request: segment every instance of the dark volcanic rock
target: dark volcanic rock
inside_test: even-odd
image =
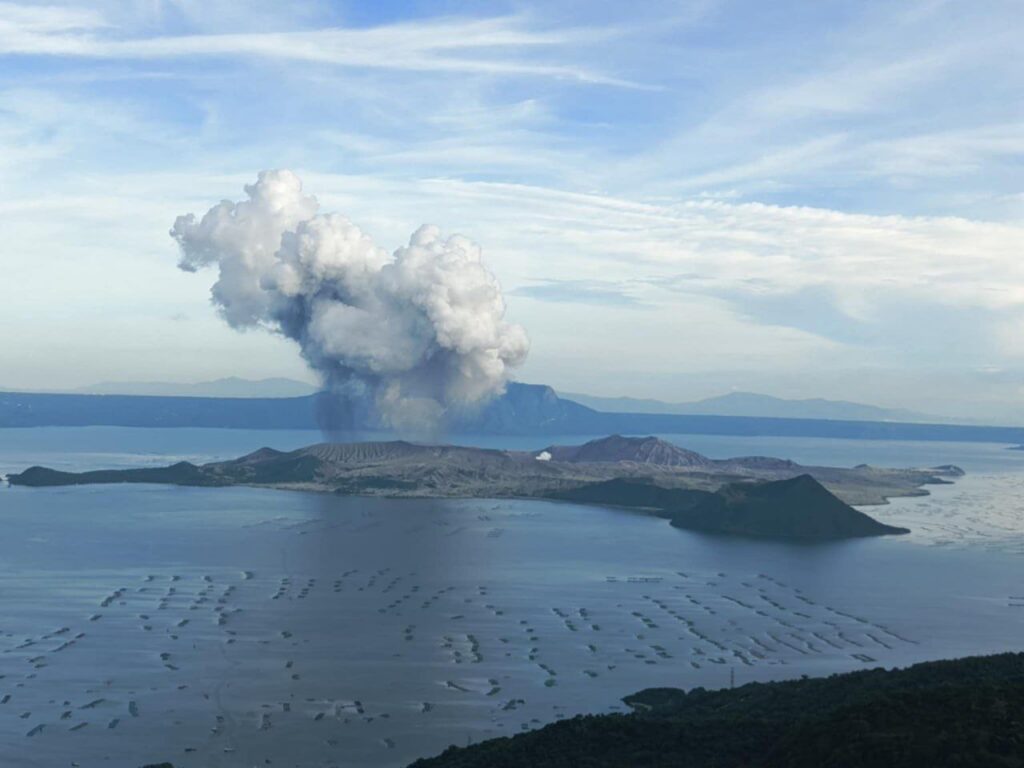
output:
[[[152,483],[197,486],[213,486],[226,484],[224,480],[212,476],[199,467],[187,462],[181,462],[167,467],[114,470],[100,470],[81,473],[70,473],[37,466],[32,467],[19,474],[10,475],[7,480],[13,485],[38,487],[72,485],[116,483]]]
[[[907,529],[885,525],[841,501],[810,475],[805,474],[790,479],[761,483],[737,483],[726,485],[687,511],[672,517],[672,526],[699,531],[757,537],[812,541],[908,533]]]
[[[709,467],[714,464],[710,459],[698,453],[681,448],[671,443],[652,436],[644,437],[624,437],[620,435],[613,435],[576,446],[550,446],[546,450],[554,460],[578,463],[585,462],[630,462],[670,467]]]

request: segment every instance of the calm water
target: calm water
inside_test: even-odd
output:
[[[900,500],[870,513],[914,529],[909,536],[810,547],[708,537],[672,529],[662,520],[613,510],[529,501],[390,501],[247,489],[202,489],[132,486],[0,490],[0,763],[6,766],[131,765],[167,759],[179,766],[393,766],[457,743],[512,733],[576,713],[613,710],[623,694],[651,685],[724,687],[732,670],[740,683],[1024,647],[1024,454],[992,445],[723,438],[671,436],[676,442],[716,457],[768,453],[809,463],[903,465],[960,464],[971,474],[925,498]],[[263,445],[289,449],[321,439],[315,433],[105,429],[0,430],[0,474],[38,463],[77,469],[231,457]],[[550,441],[528,440],[516,447],[533,448]]]

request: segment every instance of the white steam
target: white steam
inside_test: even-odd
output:
[[[297,341],[306,360],[341,397],[371,400],[385,422],[394,427],[429,427],[437,424],[447,410],[470,407],[502,392],[511,366],[520,365],[528,352],[528,340],[522,328],[504,321],[505,304],[497,281],[481,262],[481,247],[459,235],[443,239],[438,227],[423,225],[411,237],[409,243],[389,256],[345,216],[319,213],[315,197],[303,194],[301,180],[289,170],[261,171],[255,184],[245,186],[247,201],[221,201],[198,220],[192,214],[178,217],[170,233],[181,247],[180,269],[191,271],[216,264],[220,273],[210,292],[226,321],[234,328],[267,327]]]

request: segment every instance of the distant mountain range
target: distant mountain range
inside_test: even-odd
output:
[[[75,426],[186,427],[273,429],[318,429],[328,433],[350,433],[356,431],[387,431],[366,402],[350,402],[324,392],[297,397],[232,397],[0,392],[0,427]],[[574,402],[560,399],[550,387],[510,383],[505,394],[479,409],[451,414],[441,428],[445,432],[475,434],[579,434],[591,431],[589,425],[596,412]]]
[[[703,434],[743,436],[812,437],[853,439],[959,441],[1024,444],[1024,428],[955,424],[722,415],[603,412],[559,396],[548,386],[510,383],[505,394],[480,409],[451,415],[439,432],[450,434],[522,435]],[[318,429],[338,440],[351,439],[352,433],[383,431],[382,424],[365,405],[346,403],[327,393],[285,398],[152,396],[0,392],[0,427],[73,426],[188,427],[255,429]]]
[[[749,417],[909,422],[914,423],[967,423],[966,420],[931,415],[907,409],[887,408],[854,402],[823,399],[786,399],[756,393],[736,392],[692,402],[669,402],[629,397],[604,397],[578,393],[560,392],[559,397],[601,412],[626,413],[737,416]],[[294,379],[278,377],[254,380],[237,377],[229,377],[210,381],[190,383],[172,382],[102,382],[71,390],[71,394],[127,395],[173,397],[257,398],[292,398],[313,395],[319,390],[315,385]]]
[[[73,393],[84,394],[159,396],[242,398],[279,398],[308,396],[319,390],[315,385],[292,379],[279,377],[253,380],[236,377],[229,377],[211,381],[192,383],[158,382],[103,382],[76,389]]]
[[[708,415],[785,418],[942,423],[951,422],[950,418],[925,414],[905,409],[893,409],[852,402],[821,399],[786,399],[755,393],[737,392],[692,402],[669,403],[657,400],[626,397],[601,397],[576,393],[562,392],[561,396],[600,411],[634,413]]]
[[[889,408],[854,402],[819,398],[803,399],[788,399],[748,392],[736,392],[691,402],[667,402],[654,399],[597,396],[580,393],[562,392],[555,395],[563,402],[570,401],[599,412],[663,415],[698,415],[798,419],[914,423],[982,424],[975,420],[934,415],[903,408]],[[281,377],[252,380],[236,376],[202,382],[102,382],[67,391],[53,390],[46,394],[89,394],[164,397],[237,398],[261,399],[266,398],[297,398],[317,394],[318,387],[307,382]]]

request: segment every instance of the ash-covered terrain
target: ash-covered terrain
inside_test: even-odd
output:
[[[885,469],[863,465],[852,468],[806,467],[785,459],[750,456],[717,461],[655,437],[634,438],[615,435],[574,446],[555,445],[536,451],[514,451],[443,445],[423,445],[402,441],[341,444],[325,443],[287,452],[264,448],[237,459],[200,465],[182,462],[166,467],[68,473],[36,466],[8,478],[13,485],[50,486],[131,482],[202,486],[252,485],[287,489],[396,497],[468,498],[537,497],[647,509],[671,519],[675,526],[705,531],[779,538],[824,539],[903,533],[907,530],[883,525],[848,505],[882,504],[891,497],[925,494],[922,486],[948,482],[945,478],[963,475],[962,470],[951,466],[928,469]]]

